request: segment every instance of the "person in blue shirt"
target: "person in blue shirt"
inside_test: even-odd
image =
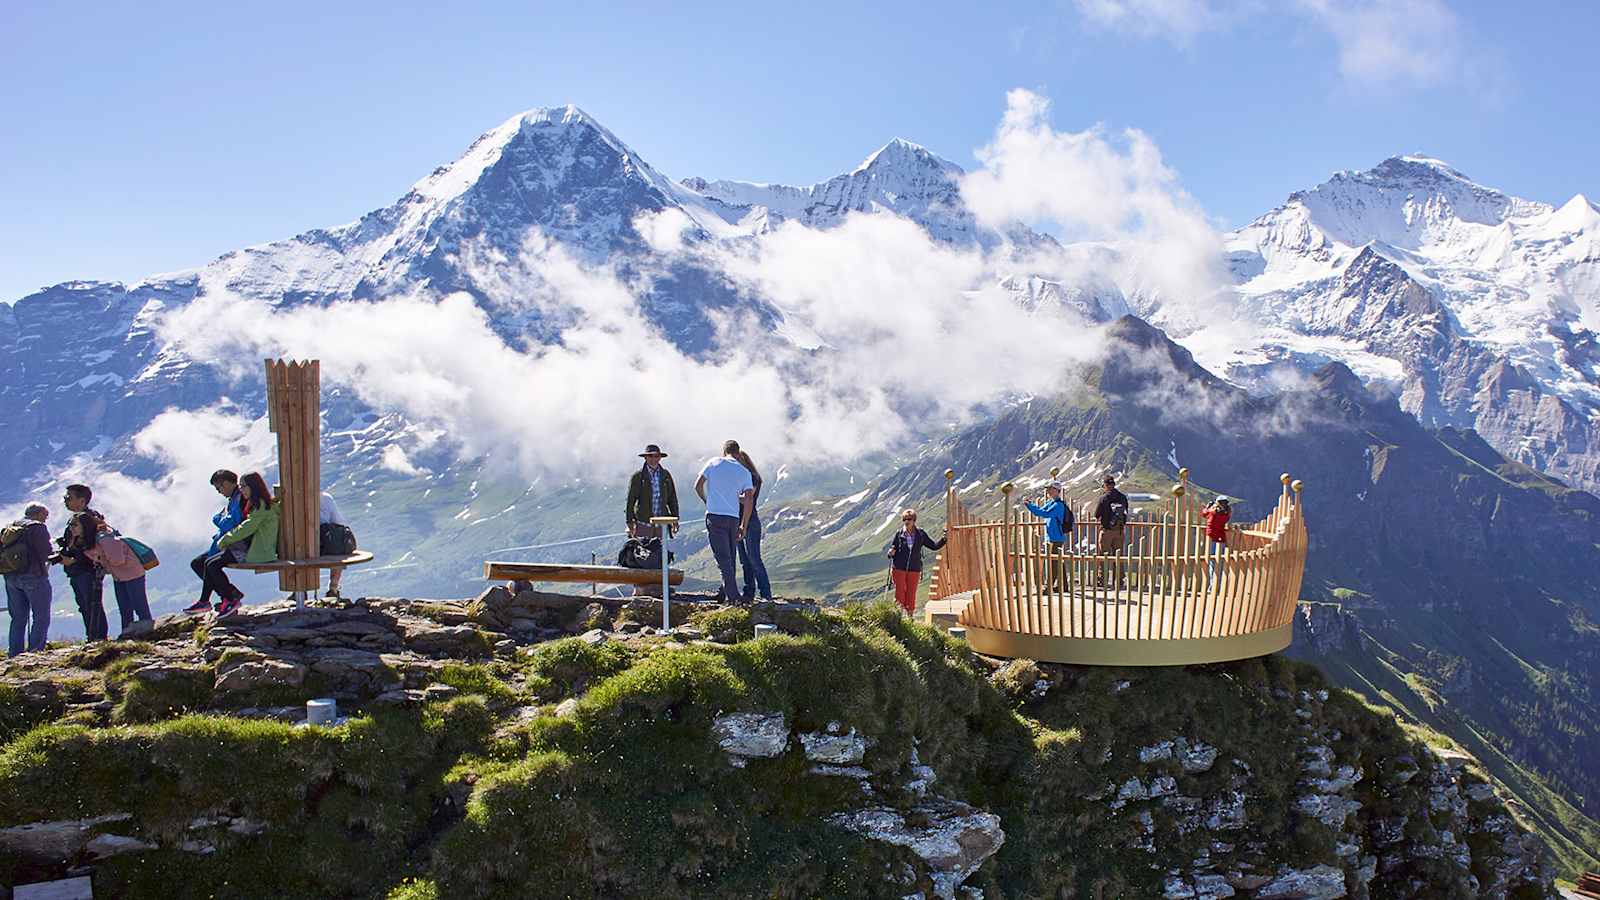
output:
[[[208,550],[191,561],[191,568],[202,581],[202,592],[199,600],[184,610],[188,613],[208,612],[212,607],[211,598],[215,581],[206,577],[207,565],[215,561],[213,566],[220,576],[222,565],[229,561],[243,558],[244,552],[241,547],[219,548],[218,543],[221,537],[240,525],[248,514],[248,508],[238,487],[239,477],[231,470],[221,469],[212,474],[210,484],[226,500],[224,508],[212,517],[216,531]]]
[[[1062,486],[1057,480],[1047,484],[1045,500],[1041,504],[1025,503],[1027,510],[1034,515],[1045,520],[1048,551],[1057,554],[1064,553],[1069,533],[1075,528],[1075,520],[1069,505],[1061,498]],[[1052,573],[1049,590],[1054,590],[1064,576],[1064,562],[1057,562]]]

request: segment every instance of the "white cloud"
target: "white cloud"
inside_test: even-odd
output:
[[[1221,238],[1196,202],[1186,193],[1149,136],[1134,128],[1113,134],[1098,126],[1079,132],[1058,131],[1049,124],[1049,99],[1021,88],[1007,94],[1007,109],[992,141],[976,152],[983,168],[968,174],[961,183],[962,197],[981,222],[997,228],[1014,221],[1055,224],[1065,240],[1103,243],[1116,252],[1100,264],[1127,295],[1146,299],[1141,312],[1151,312],[1159,302],[1173,311],[1214,297],[1230,283],[1223,268]]]
[[[1460,76],[1460,24],[1456,14],[1441,0],[1296,0],[1299,7],[1328,32],[1337,44],[1340,72],[1351,81],[1373,84],[1404,82],[1434,84]]]
[[[429,470],[418,467],[409,458],[405,449],[396,444],[391,444],[384,447],[380,460],[380,466],[384,469],[408,476],[417,476],[431,474]]]
[[[94,491],[93,504],[116,529],[154,545],[165,561],[178,562],[169,548],[206,543],[215,532],[211,518],[220,506],[220,498],[208,482],[213,471],[223,467],[240,472],[266,470],[274,455],[275,442],[264,417],[256,420],[229,406],[215,406],[195,411],[168,410],[160,414],[131,439],[135,455],[154,464],[165,474],[148,479],[126,474],[122,467],[112,468],[98,454],[75,457],[55,472],[54,486],[77,482],[88,484]],[[52,525],[59,527],[63,509],[52,507]]]
[[[1168,37],[1181,42],[1189,40],[1201,32],[1221,27],[1227,16],[1227,9],[1209,0],[1073,0],[1085,19],[1096,25],[1126,30],[1140,35]]]
[[[1466,78],[1460,17],[1442,0],[1294,0],[1288,3],[1267,4],[1257,0],[1073,0],[1082,18],[1092,25],[1144,37],[1162,38],[1186,46],[1202,33],[1229,29],[1254,16],[1273,14],[1286,15],[1302,19],[1329,35],[1337,49],[1339,73],[1350,83],[1371,86],[1411,83],[1429,85]]]

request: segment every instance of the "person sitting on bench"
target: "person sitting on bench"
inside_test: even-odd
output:
[[[223,509],[213,516],[212,520],[216,530],[209,549],[191,560],[191,568],[202,581],[202,591],[199,599],[183,611],[187,613],[201,613],[212,611],[211,597],[217,579],[206,576],[215,558],[226,557],[216,562],[215,567],[218,573],[227,562],[243,559],[245,547],[238,547],[224,554],[217,545],[220,539],[243,522],[248,512],[239,488],[238,477],[232,470],[220,469],[211,475],[210,484],[226,500]],[[222,599],[226,601],[228,594],[223,594]]]
[[[247,547],[242,562],[249,564],[262,564],[276,561],[280,511],[260,474],[252,472],[244,476],[239,485],[240,492],[250,511],[244,521],[217,541],[219,550],[226,551],[229,547],[240,545]],[[231,584],[223,570],[224,562],[215,565],[209,560],[206,566],[207,583],[224,599],[217,609],[219,615],[230,615],[241,607],[244,594]],[[220,551],[216,559],[228,559]]]

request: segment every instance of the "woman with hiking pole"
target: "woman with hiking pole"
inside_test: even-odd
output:
[[[902,529],[896,532],[886,554],[891,561],[891,579],[894,589],[896,603],[908,616],[915,612],[917,590],[922,567],[922,548],[937,550],[944,548],[949,534],[936,542],[923,530],[916,526],[917,516],[916,510],[907,508],[901,513]]]

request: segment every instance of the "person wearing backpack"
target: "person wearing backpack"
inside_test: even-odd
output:
[[[1121,553],[1125,545],[1125,529],[1128,512],[1128,498],[1116,488],[1116,479],[1108,474],[1102,480],[1103,491],[1095,510],[1095,517],[1101,528],[1098,550],[1101,555],[1115,556]],[[1123,585],[1123,572],[1113,563],[1117,576],[1117,588]],[[1103,587],[1105,581],[1102,570],[1100,582]]]
[[[133,622],[152,620],[146,589],[146,570],[136,554],[116,533],[105,527],[99,515],[86,510],[74,514],[69,521],[68,532],[84,557],[112,575],[114,592],[121,620],[121,628],[124,632]]]
[[[1062,487],[1059,481],[1052,481],[1047,485],[1045,502],[1041,504],[1025,503],[1027,510],[1035,516],[1045,519],[1048,551],[1059,556],[1065,549],[1068,535],[1075,527],[1075,521],[1071,509],[1061,496]],[[1051,573],[1047,590],[1054,590],[1058,583],[1065,580],[1065,560],[1058,560]]]
[[[226,553],[230,547],[241,546],[247,548],[241,561],[252,564],[274,562],[278,559],[277,546],[281,511],[259,472],[245,474],[238,486],[243,505],[250,510],[244,521],[217,540],[220,553],[207,562],[205,570],[209,586],[224,598],[217,608],[218,616],[230,615],[240,608],[244,594],[231,584],[223,570],[226,563],[233,560]]]
[[[212,611],[211,597],[218,583],[227,585],[228,591],[221,595],[224,602],[234,589],[221,570],[226,563],[243,559],[244,548],[240,546],[225,552],[218,547],[220,539],[243,522],[249,511],[239,487],[239,477],[231,470],[219,469],[211,475],[210,485],[226,499],[223,509],[213,516],[212,520],[216,530],[209,549],[191,561],[191,567],[202,583],[202,591],[199,600],[185,609],[185,613],[200,613]],[[207,575],[214,570],[215,577]]]
[[[891,579],[893,583],[896,603],[908,615],[914,614],[918,587],[923,564],[922,553],[923,548],[938,550],[944,547],[948,539],[948,533],[938,541],[933,541],[926,531],[917,526],[917,512],[907,507],[901,514],[903,529],[896,531],[886,554],[891,559]]]
[[[25,508],[23,518],[0,530],[0,570],[3,574],[10,622],[8,653],[12,658],[22,653],[44,650],[48,639],[52,594],[46,566],[51,553],[51,538],[45,523],[50,512],[41,503],[30,503]]]
[[[71,520],[76,514],[88,512],[100,518],[90,507],[93,491],[85,484],[71,484],[66,487],[63,502],[69,514],[68,525],[56,542],[60,550],[59,560],[67,577],[84,623],[86,642],[105,640],[108,636],[108,622],[103,602],[105,570],[84,558],[81,549],[71,537]]]

